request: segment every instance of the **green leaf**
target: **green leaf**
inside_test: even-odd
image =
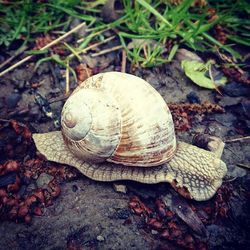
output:
[[[187,77],[189,78],[195,83],[201,87],[210,89],[214,89],[218,87],[220,85],[224,85],[226,82],[228,80],[224,77],[223,77],[215,82],[213,80],[206,76],[206,75],[209,70],[210,65],[211,67],[211,62],[204,63],[197,61],[182,60],[181,65]]]
[[[30,55],[39,55],[48,53],[49,50],[47,49],[43,49],[45,50],[31,50],[27,51],[27,53],[25,54]]]

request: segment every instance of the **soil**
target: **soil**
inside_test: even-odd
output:
[[[183,246],[180,242],[182,238],[177,236],[168,240],[162,236],[162,229],[153,228],[147,224],[147,216],[142,214],[138,215],[129,206],[132,197],[139,197],[142,202],[155,211],[155,202],[157,198],[163,197],[172,192],[172,188],[167,184],[147,185],[130,182],[122,182],[127,188],[127,193],[118,193],[113,187],[113,183],[102,183],[90,180],[79,173],[73,180],[66,180],[61,183],[61,193],[50,206],[44,207],[42,216],[34,216],[29,224],[16,220],[12,221],[8,219],[3,220],[0,225],[1,244],[0,249],[37,249],[161,249],[179,249],[183,248],[218,249],[246,249],[250,242],[248,235],[250,222],[249,215],[249,185],[250,177],[249,170],[238,166],[237,164],[250,165],[250,146],[246,140],[226,143],[222,159],[227,164],[228,172],[221,189],[219,193],[223,197],[227,212],[225,216],[212,214],[213,220],[207,220],[204,224],[206,231],[205,235],[200,236],[196,233],[179,218],[174,219],[177,225],[184,228],[185,233],[189,232],[195,240],[196,245]],[[191,143],[193,136],[197,133],[206,133],[220,137],[224,141],[233,138],[249,136],[250,128],[249,98],[243,95],[232,97],[227,94],[221,95],[215,91],[207,90],[198,87],[186,78],[181,69],[179,61],[172,61],[174,63],[150,69],[139,69],[132,72],[148,81],[163,97],[167,103],[178,103],[189,102],[187,96],[192,92],[200,102],[207,101],[221,105],[227,112],[220,114],[194,114],[190,116],[191,128],[176,132],[178,139]],[[49,63],[43,63],[38,69],[34,71],[34,63],[29,63],[9,73],[1,79],[0,106],[2,120],[14,119],[27,125],[34,132],[46,132],[59,129],[60,111],[65,100],[64,92],[65,86],[64,72],[59,66]],[[98,58],[98,68],[103,63],[112,62],[103,71],[119,70],[119,66],[116,53]],[[200,207],[210,207],[214,209],[215,204],[221,204],[217,195],[209,201],[201,202],[185,201],[188,206],[195,207],[197,212]],[[76,84],[71,84],[71,89],[75,88]]]

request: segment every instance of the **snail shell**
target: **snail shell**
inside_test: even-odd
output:
[[[176,141],[174,128],[171,114],[166,104],[160,95],[152,86],[142,79],[132,75],[116,72],[109,72],[104,74],[99,74],[89,78],[78,87],[67,100],[63,108],[61,121],[63,138],[70,151],[79,157],[89,161],[98,162],[107,161],[130,166],[139,166],[146,167],[159,165],[168,161],[172,158],[176,148]]]

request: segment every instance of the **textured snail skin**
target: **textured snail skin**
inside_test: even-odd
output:
[[[177,183],[177,188],[186,188],[189,193],[190,198],[201,201],[210,199],[221,185],[222,179],[225,175],[227,171],[225,163],[218,158],[214,153],[183,142],[178,142],[176,151],[173,158],[169,162],[159,166],[148,168],[136,167],[132,167],[105,162],[100,164],[94,163],[88,163],[73,155],[68,149],[64,142],[61,131],[56,131],[43,134],[33,134],[34,141],[39,152],[48,160],[76,167],[80,171],[86,176],[92,179],[100,181],[132,180],[138,182],[150,184],[164,182]]]

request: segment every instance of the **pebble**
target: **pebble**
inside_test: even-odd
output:
[[[4,107],[4,104],[2,100],[0,98],[0,109]]]
[[[21,91],[25,89],[27,86],[28,88],[28,84],[29,85],[27,81],[23,80],[19,80],[15,82],[14,81],[15,87],[16,88]]]
[[[48,63],[45,62],[45,63],[40,64],[38,68],[37,67],[37,71],[36,71],[39,76],[43,74],[49,73],[50,69],[49,68]]]
[[[249,119],[250,117],[250,100],[243,100],[242,104],[241,102],[242,106],[243,112]]]
[[[154,235],[158,234],[158,231],[154,230],[151,230],[151,233]]]
[[[39,121],[42,116],[39,106],[34,104],[34,105],[31,106],[30,104],[29,111],[29,119],[32,121]]]
[[[10,94],[8,97],[7,96],[5,100],[7,107],[8,108],[10,109],[16,107],[16,106],[21,99],[21,95],[18,93],[14,93]]]
[[[249,96],[250,94],[250,87],[245,84],[235,83],[237,82],[232,82],[220,87],[223,91],[223,93],[224,93],[232,97],[245,96]]]
[[[79,189],[78,188],[77,185],[73,185],[72,187],[72,191],[75,192]]]
[[[199,97],[196,92],[192,91],[187,95],[187,99],[191,104],[196,103],[200,103],[201,102]]]
[[[125,185],[119,184],[114,183],[113,186],[113,187],[115,190],[117,192],[126,194],[127,192],[127,187]]]
[[[37,188],[35,184],[33,183],[29,184],[26,188],[26,192],[28,192],[28,193],[33,191]]]
[[[54,177],[46,173],[41,173],[36,181],[37,183],[38,188],[41,188],[47,185],[48,185],[48,184],[53,178]]]
[[[227,107],[229,106],[236,105],[242,102],[242,97],[237,97],[233,98],[228,96],[224,96],[220,99],[222,100],[219,100],[218,104],[223,107]]]
[[[180,60],[180,62],[184,60],[193,61],[203,62],[203,60],[196,54],[188,50],[184,49],[178,49],[177,54],[176,52],[176,57],[179,62]]]
[[[26,236],[26,234],[22,233],[17,233],[17,237],[20,238],[25,238]]]
[[[224,113],[222,114],[216,114],[214,115],[214,119],[219,123],[229,128],[233,127],[234,122],[238,119],[232,114],[230,113]]]
[[[50,89],[50,94],[53,96],[55,96],[59,95],[61,91],[60,88],[55,88],[51,90]]]
[[[0,139],[0,151],[4,149],[6,146],[6,141],[4,139]]]
[[[114,214],[114,218],[121,219],[128,219],[130,215],[130,213],[129,209],[125,208],[124,208],[117,210]]]
[[[97,241],[101,242],[105,240],[103,236],[99,235],[98,235],[96,239],[97,239]]]
[[[54,211],[56,215],[57,215],[61,214],[64,210],[64,209],[63,205],[57,205],[56,207],[55,205]]]
[[[21,197],[26,193],[26,187],[23,185],[22,185],[19,190],[18,193]]]

